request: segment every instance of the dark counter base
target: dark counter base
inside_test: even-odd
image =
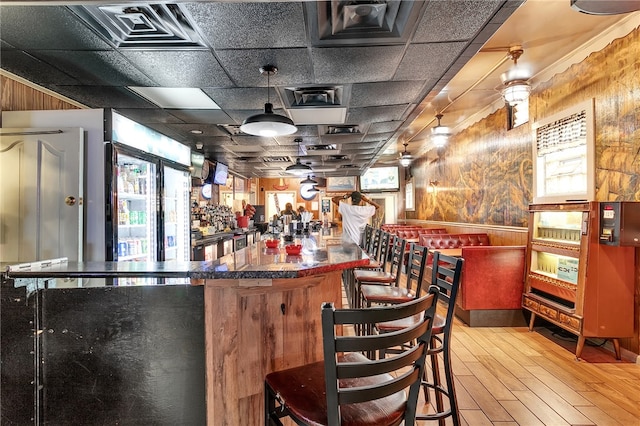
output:
[[[5,297],[20,289],[2,289],[2,341],[3,345],[2,386],[2,424],[102,425],[113,424],[206,425],[204,319],[204,289],[200,286],[145,286],[141,287],[114,287],[41,290],[11,309],[11,330],[7,325]],[[42,362],[35,374],[39,391],[34,398],[33,368],[15,363],[20,361],[33,366],[34,354],[7,353],[4,343],[9,341],[18,350],[32,349],[37,338],[38,357]],[[35,338],[29,327],[36,314],[36,299],[39,306],[41,332]],[[13,360],[11,365],[3,363],[5,355]],[[26,386],[29,393],[19,391]],[[14,404],[16,396],[22,401]],[[30,370],[32,377],[24,377]]]
[[[471,327],[520,327],[527,326],[527,322],[525,320],[524,314],[522,309],[512,310],[465,310],[456,305],[455,311],[455,315],[465,323]]]

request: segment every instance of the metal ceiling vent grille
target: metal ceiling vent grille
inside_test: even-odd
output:
[[[337,151],[337,145],[333,144],[323,144],[321,145],[312,145],[307,147],[308,152],[309,151],[313,151],[318,153],[323,154],[330,152],[334,152]]]
[[[268,163],[289,163],[294,162],[292,158],[288,156],[264,156],[266,157],[262,157],[263,162]]]
[[[321,86],[319,87],[301,87],[294,88],[288,87],[284,89],[285,96],[290,108],[314,106],[317,107],[326,106],[330,107],[344,105],[345,103],[345,92],[342,86]]]
[[[356,134],[361,133],[358,125],[342,125],[340,126],[327,126],[326,134],[333,135]]]
[[[310,17],[311,31],[314,45],[355,44],[376,44],[382,41],[389,43],[405,43],[411,35],[425,1],[403,0],[370,0],[366,1],[358,0],[332,0],[330,1],[306,2],[307,12]]]
[[[195,27],[179,4],[144,4],[122,5],[80,6],[70,6],[71,10],[108,41],[117,47],[126,48],[206,48],[205,44],[196,31]]]

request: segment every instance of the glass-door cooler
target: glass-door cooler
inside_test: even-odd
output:
[[[164,260],[169,261],[190,261],[190,209],[189,205],[190,175],[188,171],[180,170],[164,165],[163,170],[164,191],[163,198],[164,228]]]
[[[155,201],[157,197],[155,164],[145,160],[119,153],[116,160],[116,164],[117,216],[113,221],[117,224],[115,247],[117,251],[117,261],[156,261],[157,231]]]

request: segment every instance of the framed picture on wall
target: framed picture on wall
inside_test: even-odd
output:
[[[326,192],[341,192],[356,191],[357,188],[356,183],[356,176],[347,176],[343,177],[327,177]]]

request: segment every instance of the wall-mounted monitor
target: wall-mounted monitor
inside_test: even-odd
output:
[[[228,177],[228,166],[222,163],[218,162],[217,161],[215,168],[214,176],[213,181],[214,184],[223,185],[225,185]]]
[[[191,152],[191,176],[198,178],[205,178],[208,176],[206,175],[203,176],[203,170],[204,164],[206,160],[203,154],[194,152]]]
[[[400,187],[399,174],[399,166],[389,166],[387,167],[370,167],[360,178],[360,190],[363,192],[374,192],[399,191]]]

